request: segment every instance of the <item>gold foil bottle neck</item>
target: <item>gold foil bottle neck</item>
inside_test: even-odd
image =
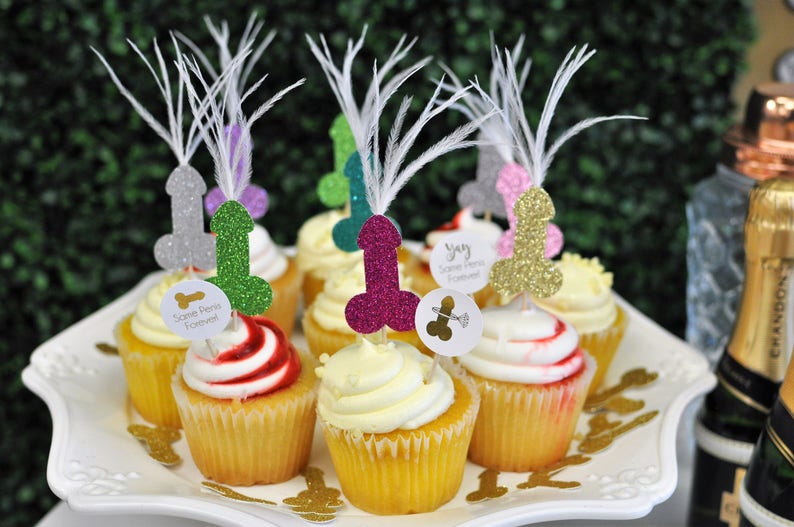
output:
[[[728,353],[743,366],[775,382],[780,382],[784,376],[794,342],[794,297],[791,277],[794,270],[794,179],[778,178],[759,182],[751,192],[748,213],[745,225],[745,248],[746,258],[744,287],[732,336],[728,344]]]
[[[745,248],[747,260],[752,260],[756,258],[774,257],[781,258],[794,258],[794,179],[781,178],[760,182],[751,190],[747,217],[745,223]]]
[[[732,127],[723,135],[722,163],[747,176],[759,180],[781,176],[794,177],[794,83],[764,83],[756,86],[751,93],[747,101],[743,122]]]

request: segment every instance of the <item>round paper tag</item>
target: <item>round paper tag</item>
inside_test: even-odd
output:
[[[204,340],[216,335],[224,330],[231,318],[231,306],[228,298],[218,286],[202,280],[187,280],[176,284],[167,291],[160,304],[161,315],[167,327],[177,335],[190,340]]]
[[[490,268],[497,259],[496,250],[483,237],[475,233],[467,232],[457,232],[445,236],[432,250],[429,263],[432,276],[441,287],[455,289],[464,293],[473,293],[488,285]]]
[[[482,336],[483,326],[482,314],[473,299],[464,293],[453,289],[441,288],[431,291],[421,299],[415,313],[416,330],[423,343],[434,352],[446,356],[459,356],[467,353],[472,350]]]

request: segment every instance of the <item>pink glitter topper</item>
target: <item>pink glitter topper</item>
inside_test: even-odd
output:
[[[528,173],[522,166],[516,163],[508,163],[500,170],[496,184],[496,189],[503,197],[509,224],[509,228],[500,238],[497,244],[497,252],[501,258],[507,258],[512,256],[517,222],[514,206],[518,198],[529,188],[533,186]],[[561,252],[564,238],[562,232],[557,225],[549,222],[546,229],[545,258],[553,258]]]
[[[366,291],[353,297],[348,303],[345,310],[346,319],[350,327],[358,333],[367,334],[375,332],[386,326],[396,331],[409,331],[415,328],[415,311],[420,300],[418,296],[412,292],[400,289],[399,282],[397,248],[401,245],[402,239],[394,224],[384,215],[373,215],[363,225],[358,236],[358,245],[363,251]]]

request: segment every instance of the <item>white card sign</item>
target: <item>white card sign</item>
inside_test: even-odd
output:
[[[228,324],[231,318],[231,306],[228,298],[221,289],[212,283],[201,280],[186,280],[178,283],[168,290],[161,301],[160,308],[161,315],[167,327],[177,335],[190,340],[205,340],[222,332]]]
[[[437,243],[432,250],[429,263],[431,274],[440,287],[453,289],[467,293],[473,293],[480,290],[488,284],[490,268],[497,259],[497,254],[494,248],[480,235],[470,232],[456,232],[446,236]]]
[[[460,356],[472,350],[482,336],[483,326],[482,314],[473,299],[467,295],[457,290],[445,288],[440,288],[431,291],[421,299],[417,307],[415,317],[416,330],[423,343],[434,352],[446,356]]]

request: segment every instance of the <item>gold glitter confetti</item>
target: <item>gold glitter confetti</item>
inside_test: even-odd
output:
[[[586,412],[596,412],[603,408],[606,403],[611,399],[629,388],[644,386],[654,381],[658,378],[658,373],[650,372],[643,368],[638,368],[625,372],[622,376],[618,384],[600,391],[587,398],[584,408]]]
[[[540,487],[547,487],[563,489],[567,489],[580,487],[582,483],[575,481],[563,481],[551,479],[566,467],[585,463],[592,458],[579,454],[575,454],[564,458],[540,471],[532,472],[527,481],[516,486],[520,489],[530,489]]]
[[[139,440],[145,445],[150,457],[162,464],[167,466],[171,466],[181,462],[181,458],[173,449],[171,444],[180,439],[180,433],[178,429],[167,427],[154,427],[138,424],[132,424],[127,427],[127,431],[134,437]]]
[[[118,348],[111,344],[103,342],[95,343],[96,349],[105,354],[110,355],[118,355],[119,353]]]
[[[545,258],[547,223],[555,214],[554,206],[548,194],[541,187],[531,187],[520,196],[514,206],[514,212],[517,219],[513,256],[496,261],[490,270],[490,283],[502,296],[512,296],[525,291],[536,298],[545,298],[557,292],[562,284],[562,274],[551,261]]]
[[[270,505],[278,505],[274,502],[263,499],[251,497],[240,493],[230,488],[211,481],[202,481],[202,486],[207,489],[217,493],[226,498],[233,500],[242,502],[255,503]]]
[[[343,506],[344,502],[339,499],[342,491],[325,486],[322,469],[312,467],[308,467],[301,473],[306,480],[307,490],[301,491],[297,496],[284,499],[283,503],[291,507],[293,511],[306,521],[320,523],[334,520],[337,509]]]
[[[487,469],[478,476],[480,482],[478,490],[467,494],[466,501],[470,503],[477,503],[483,501],[500,497],[509,492],[507,487],[497,485],[499,473],[500,472],[492,469]]]
[[[602,407],[604,410],[620,414],[626,414],[638,411],[644,408],[645,404],[644,400],[637,400],[628,398],[621,396],[616,396],[609,399]]]
[[[625,424],[620,421],[616,422],[610,422],[602,415],[598,415],[590,420],[591,430],[577,448],[579,451],[585,453],[596,453],[602,451],[612,444],[613,441],[622,435],[650,421],[659,414],[659,410],[654,410],[641,415],[635,418],[631,421]]]

